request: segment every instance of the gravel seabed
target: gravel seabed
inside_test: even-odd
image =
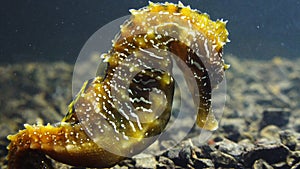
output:
[[[284,58],[275,57],[271,60],[252,60],[242,59],[235,56],[225,55],[224,60],[232,66],[226,73],[227,91],[225,106],[219,129],[204,143],[198,143],[198,130],[192,130],[180,144],[164,152],[153,155],[144,153],[137,158],[126,159],[113,168],[196,168],[300,168],[300,87],[300,59],[289,60]],[[7,154],[6,147],[9,143],[6,136],[17,132],[26,123],[33,124],[41,118],[45,123],[54,123],[61,120],[72,97],[72,79],[73,65],[62,62],[36,63],[30,63],[4,64],[0,65],[0,84],[1,88],[0,107],[0,168],[7,168],[7,162],[5,158]],[[53,161],[55,168],[65,169],[76,168]],[[191,124],[191,118],[182,120],[182,126]],[[178,135],[186,135],[178,131]],[[172,144],[167,142],[163,144]]]

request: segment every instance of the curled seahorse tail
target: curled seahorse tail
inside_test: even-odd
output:
[[[86,136],[85,132],[81,129],[79,125],[75,126],[71,126],[66,123],[61,123],[61,127],[56,127],[49,125],[44,126],[42,125],[25,125],[25,129],[14,135],[9,135],[8,138],[11,142],[8,147],[9,152],[8,157],[8,167],[11,169],[17,169],[40,168],[53,169],[51,160],[46,157],[47,155],[56,160],[64,163],[76,166],[105,167],[114,165],[125,157],[118,156],[110,153],[102,149]],[[81,142],[78,144],[77,140],[80,136]],[[81,153],[80,149],[86,153]],[[108,156],[114,158],[107,158]]]
[[[30,136],[27,129],[23,129],[25,130],[22,130],[18,133],[14,135],[10,135],[6,138],[11,141],[7,148],[9,152],[7,156],[8,162],[8,168],[11,169],[20,169],[37,168],[54,169],[52,166],[51,160],[47,158],[43,151],[39,147],[35,147],[35,146],[31,141],[29,138]]]

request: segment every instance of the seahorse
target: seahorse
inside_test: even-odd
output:
[[[211,92],[224,79],[224,70],[228,69],[229,65],[225,64],[222,55],[222,50],[228,39],[228,32],[226,28],[226,23],[222,20],[212,21],[207,14],[202,13],[180,3],[176,4],[170,3],[155,3],[149,2],[149,6],[136,10],[130,10],[131,16],[121,27],[120,32],[113,41],[112,49],[106,54],[102,55],[104,61],[107,65],[105,76],[98,76],[85,82],[80,90],[68,107],[67,114],[60,123],[53,125],[45,125],[41,124],[33,125],[25,124],[25,129],[21,130],[16,134],[6,137],[11,141],[8,147],[8,165],[9,169],[32,168],[53,168],[48,156],[60,162],[75,166],[92,167],[110,167],[115,165],[126,157],[130,157],[139,153],[152,144],[165,129],[171,116],[175,82],[172,76],[172,67],[174,60],[179,60],[186,64],[193,73],[193,77],[184,77],[188,82],[190,78],[196,80],[196,88],[188,87],[191,92],[198,91],[198,95],[192,96],[199,99],[199,107],[196,122],[199,127],[208,130],[214,130],[218,128],[218,123],[212,111],[211,102]]]

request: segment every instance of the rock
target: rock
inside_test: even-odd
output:
[[[280,163],[272,164],[272,165],[274,169],[290,169],[290,166],[285,162],[278,162]]]
[[[135,167],[138,168],[151,169],[156,167],[157,163],[157,162],[154,156],[150,155],[146,155],[143,157],[136,158],[134,159],[136,163],[135,162]]]
[[[182,149],[178,147],[174,147],[176,148],[173,148],[169,150],[168,150],[164,153],[163,154],[164,156],[168,158],[173,160],[174,159],[179,159],[179,153],[181,150]]]
[[[158,164],[156,166],[157,169],[171,169],[175,168],[175,166],[174,162],[170,159],[166,157],[162,156],[159,156],[158,160]]]
[[[129,158],[127,159],[122,160],[120,163],[117,164],[122,168],[127,167],[129,168],[133,168],[135,165],[135,161],[133,159]]]
[[[265,161],[261,159],[257,160],[256,160],[253,165],[252,168],[255,169],[272,169],[274,168]]]
[[[180,149],[175,149],[175,151],[170,151],[168,154],[169,158],[173,160],[173,162],[177,165],[185,168],[189,168],[190,165],[193,165],[192,159],[192,155],[195,153],[192,150],[192,145],[190,141],[184,141],[181,143],[181,147],[178,148]]]
[[[183,147],[179,153],[179,156],[181,160],[185,163],[188,163],[191,159],[192,154],[191,147],[192,146],[186,146],[184,147]]]
[[[291,167],[291,169],[299,169],[300,167],[300,162]]]
[[[290,166],[292,166],[299,162],[300,162],[300,151],[293,151],[295,152],[291,152],[287,159],[287,164]]]
[[[164,156],[170,159],[174,162],[175,165],[177,165],[181,166],[186,167],[187,163],[186,164],[186,159],[181,157],[185,155],[182,154],[183,153],[182,150],[182,148],[178,147],[174,147],[176,148],[173,148],[167,151],[163,154]],[[181,152],[181,155],[178,154],[180,154]]]
[[[267,143],[263,145],[259,145],[253,149],[244,153],[243,156],[244,165],[247,167],[251,167],[255,161],[259,159],[263,159],[265,161],[270,164],[274,164],[280,162],[285,161],[289,153],[289,149],[285,146],[281,144],[273,144]]]
[[[296,118],[298,119],[294,119],[294,126],[293,126],[296,132],[300,133],[300,118]],[[299,114],[300,114],[300,113],[299,112]]]
[[[151,156],[144,159],[125,159],[112,169],[147,168],[169,169],[202,168],[256,168],[293,169],[300,168],[300,139],[298,134],[300,133],[300,118],[299,85],[300,79],[299,75],[300,71],[299,62],[295,65],[298,71],[294,72],[295,79],[293,86],[281,89],[282,94],[289,96],[291,101],[298,104],[290,107],[294,109],[292,113],[287,109],[271,109],[265,110],[265,106],[280,106],[279,102],[275,95],[271,95],[264,85],[266,81],[277,85],[277,81],[272,80],[276,76],[271,76],[270,71],[265,71],[265,64],[260,63],[262,61],[246,64],[238,60],[236,67],[230,60],[233,70],[228,71],[226,75],[228,86],[231,86],[231,90],[228,90],[228,95],[224,113],[220,124],[220,128],[214,133],[208,143],[200,142],[198,136],[196,139],[197,131],[193,129],[188,137],[195,139],[194,146],[189,145],[180,141],[180,146],[174,147],[174,140],[163,140],[158,146],[157,151],[161,150],[159,146],[168,150],[163,155]],[[0,168],[7,168],[5,157],[7,153],[6,147],[9,143],[6,138],[7,134],[11,134],[22,128],[22,123],[36,123],[36,117],[44,117],[44,122],[56,122],[57,114],[52,114],[54,110],[57,112],[64,112],[68,99],[71,98],[71,81],[72,77],[70,75],[73,69],[72,65],[60,65],[56,72],[49,70],[58,63],[54,63],[50,68],[46,65],[39,66],[49,71],[38,72],[34,69],[35,73],[30,74],[23,66],[15,70],[16,74],[12,73],[1,73],[1,83],[3,99],[1,104],[3,113],[0,119],[0,126],[2,134],[0,138]],[[263,81],[259,81],[256,74],[249,70],[259,64],[261,68],[255,72],[266,72],[262,79]],[[53,160],[54,168],[61,169],[79,169],[79,167],[74,167],[59,163]],[[183,128],[192,123],[186,119],[182,119]],[[181,129],[175,131],[176,135],[181,135]],[[281,128],[290,129],[293,131],[282,131]],[[273,66],[269,65],[269,70],[274,70]],[[52,71],[53,75],[46,73]],[[237,74],[237,69],[242,72]],[[20,97],[15,97],[16,92]],[[67,67],[68,71],[62,69]],[[29,77],[34,76],[36,80]],[[267,75],[271,79],[266,79]],[[36,78],[38,73],[40,77]]]
[[[240,118],[233,118],[229,119],[222,119],[221,124],[221,128],[226,136],[226,138],[237,142],[241,135],[241,133],[246,125],[244,120]]]
[[[166,150],[176,146],[177,143],[172,140],[162,140],[160,143],[160,145],[157,141],[158,147],[157,149],[159,152],[160,147],[159,146],[161,146],[161,149]]]
[[[294,151],[297,145],[297,138],[293,132],[288,130],[286,130],[281,132],[280,131],[280,136],[281,142],[289,148],[289,149]]]
[[[266,138],[270,140],[275,140],[279,142],[280,142],[279,134],[280,128],[276,127],[278,126],[273,125],[269,125],[265,127],[260,131],[260,136]]]
[[[129,167],[125,166],[121,166],[117,165],[111,168],[114,169],[129,169]],[[72,167],[71,169],[73,169]]]
[[[237,161],[235,158],[228,154],[224,153],[220,151],[216,151],[211,153],[211,156],[216,167],[236,167],[238,162]]]
[[[281,143],[275,140],[271,140],[266,138],[259,138],[255,141],[256,147],[259,146],[274,145],[280,145]]]
[[[236,157],[240,157],[242,155],[243,151],[243,147],[236,143],[232,141],[227,139],[222,139],[224,140],[216,143],[216,148],[220,151],[233,156]]]
[[[194,165],[192,166],[197,169],[198,168],[215,168],[213,163],[212,160],[208,159],[200,158],[193,160]]]
[[[216,152],[216,148],[208,145],[206,144],[204,144],[198,147],[194,147],[193,150],[195,154],[197,157],[198,158],[210,158],[210,153],[214,152],[215,150]]]
[[[275,125],[279,127],[283,127],[287,125],[289,122],[289,118],[291,114],[290,110],[289,109],[273,108],[272,109],[268,109],[264,111],[263,110],[263,115],[262,120],[260,124],[260,128],[263,128],[268,125]]]
[[[252,141],[248,139],[244,139],[240,141],[239,140],[238,144],[243,147],[244,151],[248,151],[254,149],[255,147],[255,145],[251,142]]]

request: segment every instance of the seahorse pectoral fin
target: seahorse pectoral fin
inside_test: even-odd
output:
[[[207,111],[203,111],[199,110],[199,113],[198,111],[196,122],[199,127],[206,130],[213,131],[217,129],[218,127],[218,123],[217,118],[216,120],[214,113],[213,115],[212,110]]]

